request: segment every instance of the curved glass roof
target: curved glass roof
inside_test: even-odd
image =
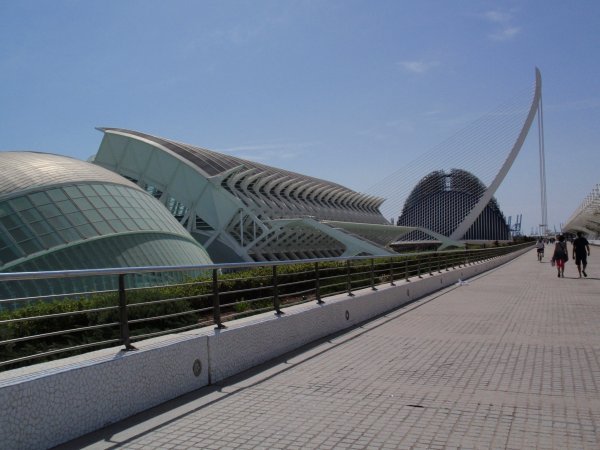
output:
[[[86,163],[73,158],[52,154],[32,152],[4,152],[0,153],[0,199],[12,193],[59,184],[95,181],[118,184],[124,184],[137,189],[136,186],[115,173],[96,165]]]

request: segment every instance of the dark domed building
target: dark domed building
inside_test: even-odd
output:
[[[401,226],[414,226],[423,227],[445,236],[451,236],[467,216],[486,190],[486,186],[474,175],[464,170],[452,169],[449,174],[443,171],[434,171],[422,178],[409,195],[405,203],[397,224]],[[511,239],[510,230],[496,200],[492,198],[468,230],[460,240],[465,241],[506,241]],[[431,237],[420,231],[414,231],[401,238],[401,241],[431,241]]]

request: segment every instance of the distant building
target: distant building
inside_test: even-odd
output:
[[[402,226],[416,226],[423,227],[445,236],[451,236],[467,216],[486,190],[486,186],[474,175],[466,171],[458,169],[452,169],[449,174],[443,171],[435,171],[428,174],[419,181],[406,200],[401,214],[396,224]],[[468,242],[507,241],[511,239],[510,230],[496,200],[492,198],[467,231],[459,240]],[[401,237],[400,241],[411,241],[415,242],[431,240],[431,237],[418,230]]]
[[[197,265],[213,263],[206,251],[199,245],[158,201],[134,184],[115,173],[93,164],[58,155],[29,152],[0,152],[0,272],[18,272],[149,266]],[[0,288],[0,296],[44,295],[55,291],[80,291],[87,288],[115,288],[115,280],[98,277],[93,280],[77,279],[77,281],[62,280],[60,286],[52,281],[31,283],[27,287],[22,283],[6,282]],[[153,279],[169,276],[155,273]]]
[[[156,197],[207,251],[215,262],[287,260],[362,255],[393,255],[389,244],[415,228],[403,228],[391,225],[378,211],[383,199],[359,193],[338,184],[261,164],[186,144],[135,131],[103,127],[104,137],[94,160],[95,164],[119,173]]]

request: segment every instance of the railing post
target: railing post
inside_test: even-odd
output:
[[[278,315],[285,314],[281,311],[280,306],[280,301],[278,293],[278,281],[277,266],[273,264],[272,269],[273,294],[273,301],[275,312]]]
[[[437,263],[437,271],[438,273],[442,273],[441,268],[441,258],[439,253],[436,253]]]
[[[319,265],[318,261],[316,262],[315,263],[315,295],[317,303],[318,304],[322,304],[325,302],[321,300],[320,286],[320,282]]]
[[[421,259],[417,257],[417,263],[418,261],[417,270],[417,275],[419,279],[422,279],[421,270]]]
[[[432,264],[433,254],[429,254],[427,259],[428,265],[428,272],[430,276],[433,276]]]
[[[410,282],[410,280],[408,274],[408,259],[405,259],[405,265],[404,269],[405,275],[405,280],[406,282]]]
[[[347,276],[347,290],[348,296],[354,296],[354,294],[352,292],[350,269],[350,260],[346,260]]]
[[[395,286],[394,280],[393,263],[393,258],[390,258],[390,264],[389,268],[390,276],[390,284],[391,286]]]
[[[213,269],[212,274],[212,279],[213,301],[213,320],[215,324],[217,329],[223,329],[227,327],[221,323],[220,302],[220,298],[218,280],[218,269]]]
[[[125,287],[125,274],[119,274],[118,278],[119,298],[119,311],[120,333],[121,343],[125,346],[125,350],[137,350],[130,342],[130,335],[128,323],[127,312],[127,305]]]
[[[374,267],[374,259],[371,259],[370,275],[371,281],[371,289],[375,291],[378,289],[375,286]]]

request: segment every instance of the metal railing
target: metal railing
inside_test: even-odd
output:
[[[377,290],[377,286],[386,283],[393,285],[401,279],[406,282],[481,262],[532,246],[528,243],[484,249],[409,253],[385,257],[357,257],[273,262],[223,264],[176,267],[150,267],[22,273],[0,273],[0,283],[43,282],[47,280],[92,277],[116,277],[118,289],[4,299],[0,300],[0,370],[12,368],[116,345],[123,345],[125,350],[135,350],[133,342],[157,336],[209,326],[224,328],[227,321],[271,310],[276,314],[284,314],[283,307],[314,301],[321,304],[327,296],[343,293],[352,296],[355,290],[365,288]],[[136,286],[133,277],[169,272],[190,273],[190,271],[204,274],[177,284]]]

